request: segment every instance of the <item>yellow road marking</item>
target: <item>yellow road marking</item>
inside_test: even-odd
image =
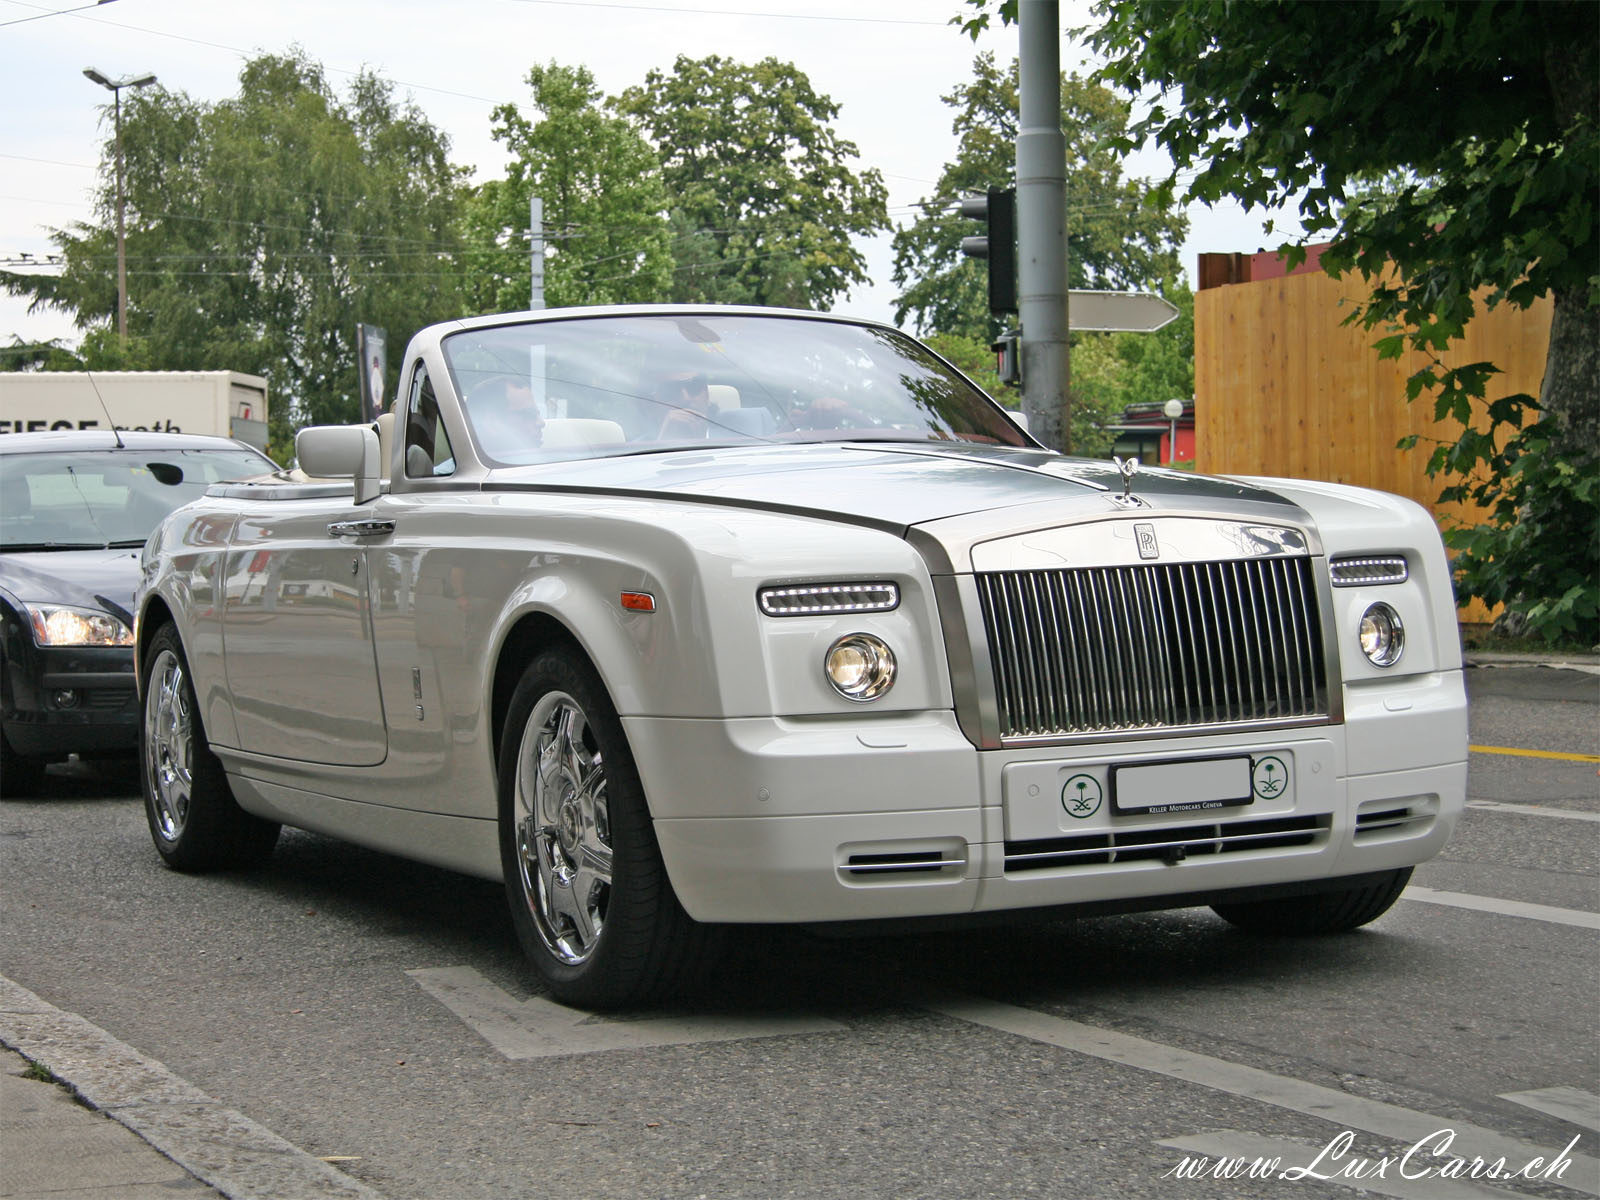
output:
[[[1469,745],[1469,752],[1498,754],[1591,763],[1600,763],[1600,755],[1596,755],[1480,745]]]

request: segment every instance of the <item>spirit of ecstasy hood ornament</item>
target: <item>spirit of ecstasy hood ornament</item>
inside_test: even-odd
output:
[[[1128,504],[1132,499],[1130,492],[1133,479],[1139,469],[1140,464],[1138,457],[1131,457],[1127,460],[1114,456],[1112,460],[1122,476],[1123,486],[1121,501]]]

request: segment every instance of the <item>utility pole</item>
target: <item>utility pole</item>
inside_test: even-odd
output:
[[[530,201],[531,295],[530,310],[540,310],[545,308],[544,282],[545,278],[545,240],[543,224],[543,206],[541,197],[531,196]]]
[[[114,119],[118,306],[118,336],[125,341],[127,336],[127,292],[125,250],[125,224],[124,167],[120,113],[120,90],[124,88],[137,88],[156,83],[156,76],[152,73],[112,80],[95,68],[86,68],[82,73],[92,81],[111,91],[114,97]]]
[[[1019,0],[1019,129],[1016,152],[1018,276],[1023,410],[1033,437],[1054,448],[1070,452],[1070,427],[1067,420],[1069,376],[1067,247],[1065,189],[1065,138],[1060,125],[1060,28],[1058,0]]]

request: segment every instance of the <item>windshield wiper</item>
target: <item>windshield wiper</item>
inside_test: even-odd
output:
[[[107,546],[104,542],[84,543],[55,542],[37,542],[33,543],[8,543],[0,544],[0,552],[25,552],[71,550],[103,549]]]

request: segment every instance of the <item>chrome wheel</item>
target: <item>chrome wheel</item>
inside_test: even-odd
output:
[[[194,790],[193,756],[195,743],[193,718],[184,663],[171,649],[163,649],[152,665],[148,679],[143,728],[147,793],[150,798],[153,824],[159,837],[174,843],[181,837],[190,816]]]
[[[517,866],[522,894],[544,949],[567,966],[585,963],[595,951],[605,927],[613,880],[613,851],[605,765],[588,718],[576,700],[562,691],[543,694],[534,707],[523,732],[513,795]]]

